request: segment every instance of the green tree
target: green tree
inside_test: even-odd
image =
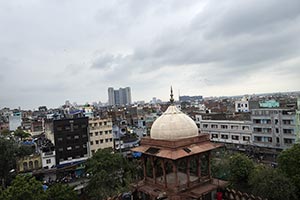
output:
[[[251,187],[251,191],[254,195],[269,199],[270,200],[281,200],[283,199],[288,200],[292,200],[297,199],[295,195],[295,187],[291,181],[282,173],[280,173],[280,171],[261,165],[257,165],[250,175],[249,180],[249,184]]]
[[[0,199],[13,200],[22,200],[26,199],[35,200],[46,200],[47,196],[46,192],[44,192],[42,185],[42,183],[38,181],[33,177],[25,176],[17,176],[13,181],[11,186],[10,186],[5,190],[3,191]]]
[[[5,129],[1,131],[1,135],[5,137],[10,136],[11,132],[7,129]]]
[[[300,144],[294,144],[293,147],[292,147],[281,152],[278,157],[278,166],[281,171],[286,174],[286,175],[293,183],[297,189],[296,192],[296,193],[299,199],[300,197]]]
[[[57,183],[59,184],[54,184],[53,186],[49,187],[49,189],[47,191],[47,200],[77,200],[79,199],[77,194],[76,193],[73,189],[73,188],[63,184]]]
[[[27,132],[23,131],[23,130],[19,128],[14,131],[14,136],[18,137],[22,140],[27,137],[28,137],[32,136]]]
[[[16,155],[17,157],[21,157],[33,154],[35,152],[35,148],[32,146],[26,146],[22,145],[18,147],[16,151]]]
[[[249,159],[246,155],[242,154],[235,154],[231,156],[229,160],[229,166],[230,180],[233,184],[237,185],[246,183],[248,182],[248,178],[250,174],[254,167],[254,165],[253,161]]]
[[[230,174],[229,159],[229,155],[224,151],[220,151],[222,152],[218,152],[218,155],[215,155],[211,161],[211,169],[212,175],[215,179],[216,178],[224,180],[229,180]]]
[[[102,199],[119,194],[119,193],[127,191],[129,184],[134,176],[136,167],[121,155],[122,154],[112,152],[111,149],[103,149],[97,151],[87,162],[87,172],[91,174],[91,177],[87,187],[87,191],[91,199]]]
[[[0,137],[0,176],[2,188],[3,186],[4,188],[11,177],[10,171],[16,168],[16,155],[17,147],[14,141],[12,140],[7,140],[3,138]]]

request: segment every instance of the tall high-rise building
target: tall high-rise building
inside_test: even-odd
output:
[[[119,88],[119,90],[115,90],[111,87],[109,87],[108,90],[108,99],[109,105],[127,105],[131,104],[131,91],[130,87],[123,88]]]
[[[114,105],[115,103],[114,104],[115,100],[114,89],[111,87],[109,87],[108,90],[108,101],[109,105]]]

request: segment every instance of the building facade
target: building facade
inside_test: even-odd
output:
[[[89,121],[89,130],[90,150],[92,156],[98,149],[109,148],[113,148],[113,141],[112,124],[112,120],[110,119],[102,119],[98,117],[94,117],[96,118],[90,118]]]
[[[293,110],[287,109],[268,109],[265,108],[261,109],[256,109],[252,110],[251,119],[253,124],[252,127],[253,135],[252,133],[253,138],[252,139],[254,144],[258,146],[264,147],[284,149],[289,147],[295,143],[296,137],[296,111],[292,109]]]
[[[117,89],[119,90],[114,90],[114,88],[110,87],[108,89],[108,101],[109,105],[130,105],[132,102],[131,95],[131,91],[130,87],[122,88]]]
[[[222,120],[203,120],[201,115],[196,115],[196,123],[201,133],[208,133],[210,136],[211,141],[218,142],[234,144],[240,148],[243,148],[244,145],[251,145],[252,143],[252,125],[251,121],[244,121]]]
[[[17,160],[17,171],[20,172],[27,172],[37,170],[42,168],[42,163],[40,154],[32,154],[34,155],[25,156]]]
[[[88,135],[88,117],[84,117],[80,118],[65,119],[57,120],[53,120],[54,139],[55,143],[56,161],[56,165],[70,163],[74,162],[86,160],[89,156],[89,152],[90,152],[89,148]]]

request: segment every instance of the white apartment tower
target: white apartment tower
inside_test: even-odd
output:
[[[119,88],[119,90],[114,90],[114,88],[110,87],[108,89],[108,99],[109,105],[130,105],[131,103],[131,91],[130,87],[123,88]]]

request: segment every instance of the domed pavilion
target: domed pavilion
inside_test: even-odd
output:
[[[208,134],[199,134],[198,128],[195,122],[188,116],[179,110],[174,103],[172,88],[171,93],[170,105],[166,111],[153,123],[150,133],[150,137],[146,137],[142,138],[140,146],[132,149],[132,151],[142,153],[143,172],[144,176],[143,180],[134,186],[136,195],[135,199],[143,199],[147,200],[162,199],[177,200],[200,199],[207,200],[214,199],[215,193],[218,187],[224,187],[227,182],[212,178],[210,168],[211,151],[223,145],[210,142]]]

